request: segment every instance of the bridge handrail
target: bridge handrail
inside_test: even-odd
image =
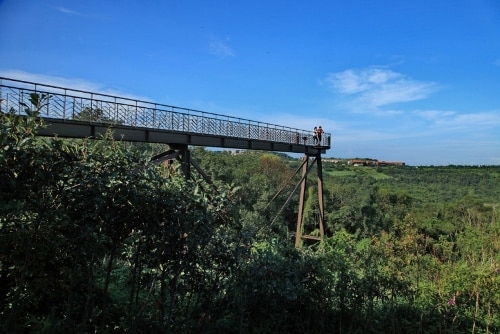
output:
[[[22,103],[27,103],[29,93],[47,94],[50,98],[42,110],[42,117],[47,117],[68,120],[75,120],[93,123],[106,123],[112,125],[124,125],[165,130],[251,139],[306,145],[313,145],[313,139],[310,131],[268,123],[181,107],[100,93],[31,82],[22,80],[0,77],[0,111],[13,109],[22,114]],[[330,133],[324,133],[321,145],[329,147],[331,138]],[[3,82],[10,82],[10,86]]]

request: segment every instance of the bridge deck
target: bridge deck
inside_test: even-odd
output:
[[[0,77],[0,113],[13,111],[21,115],[25,115],[25,108],[30,106],[30,94],[36,93],[42,99],[38,108],[48,127],[38,134],[45,136],[55,136],[75,138],[97,137],[111,128],[115,138],[127,141],[162,143],[226,148],[247,149],[314,154],[323,153],[330,148],[331,136],[328,132],[324,134],[320,146],[315,146],[310,131],[189,109],[120,97]]]

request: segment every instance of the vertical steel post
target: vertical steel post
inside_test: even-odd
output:
[[[321,155],[322,154],[318,153],[316,159],[317,164],[318,190],[319,214],[318,220],[321,240],[323,240],[324,236],[324,201],[323,186],[322,165],[321,159]]]
[[[306,154],[304,158],[308,160],[303,166],[301,189],[299,197],[299,205],[297,221],[297,225],[295,239],[295,247],[299,249],[302,245],[304,239],[319,241],[323,240],[325,235],[324,228],[324,206],[323,183],[321,153],[319,152],[313,156],[315,156],[315,162],[317,162],[317,180],[319,212],[318,223],[320,237],[316,236],[304,234],[304,223],[303,219],[304,213],[304,207],[306,192],[306,185],[309,161],[309,155]]]
[[[300,248],[302,244],[303,225],[303,213],[305,198],[306,191],[307,175],[308,166],[309,162],[309,158],[307,154],[303,156],[306,160],[304,164],[303,163],[301,188],[299,198],[299,208],[298,212],[296,232],[295,245],[296,248]]]
[[[190,169],[191,165],[191,161],[190,152],[188,148],[186,147],[181,150],[182,169],[186,179],[190,179],[191,175]]]

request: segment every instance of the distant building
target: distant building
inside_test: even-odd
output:
[[[333,163],[337,164],[338,163],[342,163],[343,161],[342,159],[330,158],[326,158],[321,160],[324,162],[329,163]]]
[[[350,165],[357,166],[405,166],[405,162],[397,162],[381,161],[374,159],[375,160],[369,159],[352,159],[348,161],[349,166]]]
[[[405,166],[405,162],[393,162],[381,161],[377,161],[377,166]]]
[[[222,150],[222,152],[231,154],[232,155],[238,155],[243,154],[247,151],[246,150],[238,149],[231,149],[227,150]]]

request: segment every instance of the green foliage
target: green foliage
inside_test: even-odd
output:
[[[322,312],[319,301],[324,290],[319,280],[318,265],[313,256],[299,252],[288,243],[275,239],[270,239],[255,244],[250,257],[242,265],[234,287],[234,307],[236,311],[232,315],[224,330],[228,332],[248,333],[246,332],[269,333],[281,332],[286,333],[305,332],[314,332],[322,329],[326,324],[317,321],[318,312]]]
[[[1,332],[46,331],[64,332],[115,331],[187,332],[207,325],[200,318],[210,319],[212,313],[217,313],[226,303],[224,294],[228,280],[237,266],[236,260],[245,250],[240,226],[226,217],[231,205],[226,190],[201,192],[198,186],[179,176],[171,176],[160,166],[147,164],[151,154],[128,150],[122,143],[105,138],[100,141],[72,141],[56,139],[45,140],[34,137],[33,125],[40,121],[3,114],[2,125],[3,137],[0,160],[1,189],[0,244],[0,294],[4,302],[0,310]]]
[[[316,318],[319,330],[346,332],[405,332],[409,333],[476,332],[494,332],[499,330],[497,285],[498,280],[500,224],[498,216],[498,202],[500,187],[497,167],[451,167],[413,168],[409,167],[369,168],[345,167],[332,169],[325,177],[326,232],[332,237],[325,240],[314,256],[318,279],[326,288],[321,293],[327,299],[315,300],[314,305],[329,311],[322,316],[335,325],[323,327],[325,323]],[[256,168],[246,173],[250,176],[246,182],[253,192],[262,194],[263,201],[253,207],[244,218],[252,225],[258,225],[267,220],[261,215],[269,208],[264,198],[273,192],[268,186],[272,175],[259,174]],[[312,202],[305,202],[305,217],[313,215],[316,209]],[[294,216],[290,214],[288,230],[293,231]],[[267,234],[276,235],[277,230],[269,228]],[[279,189],[274,182],[274,193]],[[458,281],[463,285],[458,291]],[[296,208],[296,202],[290,205]]]
[[[75,120],[92,122],[96,122],[110,124],[120,124],[124,122],[121,120],[113,119],[112,115],[105,113],[103,109],[97,108],[93,108],[89,106],[84,108],[81,112],[73,116]]]
[[[276,333],[491,333],[500,332],[500,268],[499,167],[469,167],[383,168],[325,167],[324,182],[327,239],[299,250],[293,247],[298,195],[292,196],[287,207],[279,211],[300,177],[293,173],[300,163],[277,155],[251,151],[239,154],[193,149],[193,156],[215,183],[207,186],[202,180],[185,180],[179,171],[150,163],[150,158],[163,148],[151,145],[136,145],[114,141],[109,133],[99,140],[42,139],[34,136],[43,123],[39,116],[50,96],[30,95],[22,112],[14,111],[0,115],[0,268],[0,332],[33,332]],[[304,220],[314,222],[319,208],[312,199],[317,185],[308,183]]]

